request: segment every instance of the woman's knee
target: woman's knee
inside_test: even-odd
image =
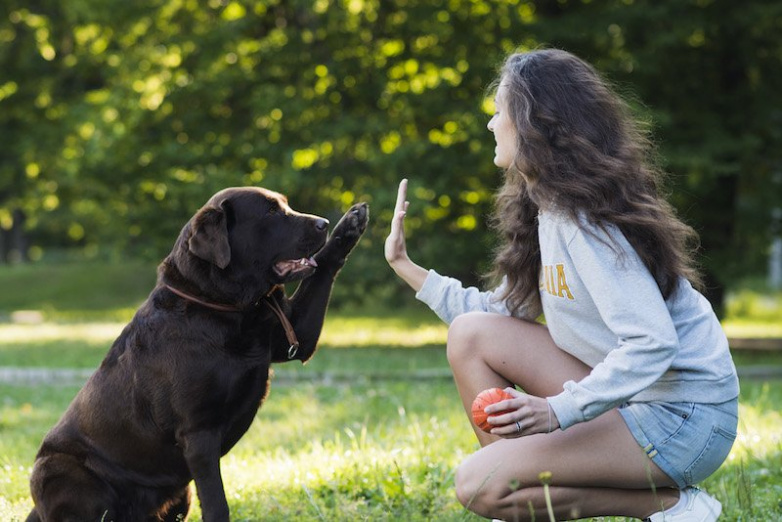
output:
[[[458,316],[452,321],[448,329],[447,346],[447,354],[449,362],[452,364],[467,357],[472,357],[479,353],[481,345],[481,336],[485,334],[488,314],[481,312],[470,312]]]
[[[502,498],[508,491],[508,486],[503,487],[497,479],[495,470],[488,470],[480,464],[474,455],[460,464],[455,473],[455,491],[458,500],[465,508],[482,516],[490,517],[496,510]]]
[[[517,488],[510,482],[506,484],[493,473],[474,469],[468,464],[463,463],[456,471],[455,480],[455,490],[457,498],[462,505],[470,511],[486,518],[496,517],[520,501],[525,505],[533,500],[537,493],[534,488]],[[520,513],[518,520],[527,520],[526,513]]]
[[[458,500],[465,508],[482,515],[484,510],[487,506],[487,492],[484,485],[478,478],[474,470],[470,470],[464,463],[457,468],[455,475],[455,492]]]

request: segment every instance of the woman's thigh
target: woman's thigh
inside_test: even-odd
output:
[[[580,380],[589,374],[591,369],[584,363],[560,349],[554,342],[545,326],[537,323],[491,313],[474,312],[460,316],[450,325],[448,341],[449,359],[457,371],[460,364],[469,367],[475,363],[482,364],[508,381],[521,387],[525,392],[542,397],[553,396],[563,391],[562,385],[569,380]]]
[[[533,435],[512,439],[502,439],[481,449],[467,458],[459,467],[457,478],[460,488],[465,488],[473,494],[480,494],[483,489],[487,494],[499,497],[510,494],[514,487],[519,488],[537,486],[541,484],[539,476],[543,472],[551,472],[551,485],[575,487],[599,487],[629,489],[645,489],[675,486],[674,482],[648,458],[631,433],[617,410],[612,410],[592,420],[575,425],[564,431]]]

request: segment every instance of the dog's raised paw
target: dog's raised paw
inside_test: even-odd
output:
[[[335,228],[335,232],[344,221],[344,231],[342,231],[345,236],[355,235],[359,236],[363,234],[366,230],[369,218],[369,208],[367,203],[359,203],[352,206],[346,213]]]
[[[326,246],[322,252],[329,251],[333,252],[338,256],[344,258],[352,249],[366,230],[369,219],[369,208],[367,204],[362,202],[354,205],[346,212],[334,228],[328,241]]]

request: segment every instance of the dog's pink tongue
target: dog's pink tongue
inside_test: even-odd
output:
[[[274,269],[277,274],[281,276],[286,276],[299,273],[311,273],[312,269],[317,268],[317,262],[311,257],[309,258],[302,258],[295,260],[287,260],[276,263]]]

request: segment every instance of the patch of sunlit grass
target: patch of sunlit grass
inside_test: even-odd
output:
[[[81,368],[92,368],[97,366],[124,325],[120,323],[105,322],[97,323],[71,323],[65,324],[45,322],[40,324],[0,324],[0,366],[20,367]]]
[[[355,347],[368,346],[413,347],[430,344],[445,344],[447,336],[447,326],[442,323],[432,323],[427,321],[417,325],[401,324],[392,320],[384,320],[371,317],[338,317],[332,318],[327,318],[321,339],[321,344],[336,347]]]
[[[35,343],[53,341],[81,341],[89,343],[110,342],[119,335],[124,325],[123,323],[113,322],[87,323],[63,323],[45,322],[40,324],[0,324],[0,346],[19,343]]]
[[[83,322],[70,323],[49,321],[38,324],[0,324],[0,366],[35,366],[88,368],[97,366],[115,339],[125,326],[124,322]],[[352,369],[362,365],[379,369],[373,359],[395,348],[412,348],[444,346],[448,330],[443,324],[423,321],[419,324],[411,324],[407,321],[369,317],[344,317],[336,315],[326,319],[319,345],[323,350],[313,361],[312,365],[322,366],[326,370]],[[369,350],[357,359],[348,354],[333,354],[334,362],[329,363],[329,356],[324,355],[330,348]],[[404,361],[416,359],[400,353],[390,356],[400,361],[392,367],[409,367]],[[445,359],[430,351],[428,358],[433,360],[433,364],[442,366]],[[286,366],[282,371],[291,370],[291,366]]]
[[[779,457],[782,450],[782,411],[779,403],[770,404],[768,400],[770,385],[766,383],[761,386],[761,393],[752,403],[742,402],[739,415],[740,423],[737,438],[729,458],[733,462],[737,462],[757,459],[761,461],[774,456]]]
[[[740,401],[738,435],[727,461],[715,474],[704,482],[703,486],[723,503],[723,515],[721,520],[782,520],[782,423],[782,381],[771,381],[763,383],[743,383]]]
[[[771,322],[743,320],[725,320],[722,325],[728,337],[745,338],[782,338],[782,320]],[[779,316],[782,317],[782,311]]]
[[[423,383],[417,384],[403,383],[371,388],[360,386],[313,387],[307,386],[282,391],[276,398],[274,393],[249,432],[222,463],[229,497],[235,499],[234,513],[242,520],[262,519],[267,520],[457,520],[467,516],[452,494],[454,467],[476,443],[451,384]]]

